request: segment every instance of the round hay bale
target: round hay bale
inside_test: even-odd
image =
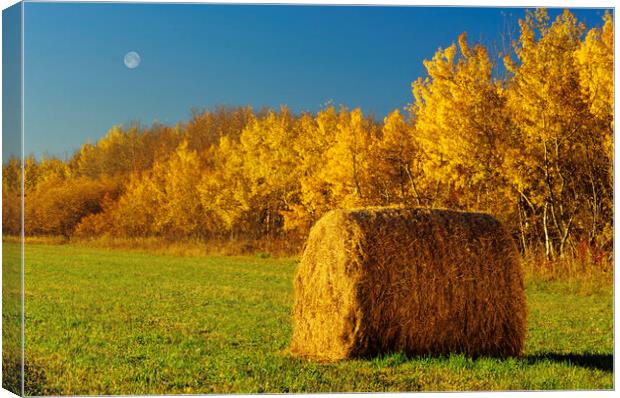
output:
[[[519,356],[524,344],[527,313],[522,271],[515,243],[496,219],[486,214],[439,210],[391,208],[333,210],[319,220],[311,230],[295,278],[295,297],[291,351],[295,355],[325,361],[372,356],[383,353],[402,352],[409,356],[463,353],[469,356]]]

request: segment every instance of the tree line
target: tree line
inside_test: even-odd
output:
[[[164,239],[288,239],[302,242],[312,224],[329,209],[384,205],[436,207],[488,212],[498,217],[510,229],[523,251],[542,251],[549,258],[565,255],[585,246],[594,252],[611,253],[613,237],[613,20],[607,12],[600,27],[588,29],[567,10],[551,22],[545,9],[537,9],[519,21],[520,34],[501,61],[503,73],[499,76],[497,63],[482,44],[471,45],[463,33],[453,45],[437,51],[431,59],[424,62],[427,74],[412,83],[413,104],[378,120],[359,109],[327,106],[316,113],[293,114],[288,108],[255,110],[248,107],[223,107],[194,113],[188,122],[174,126],[165,125],[114,127],[95,144],[85,144],[67,160],[28,157],[24,160],[25,234],[30,235],[61,235],[67,237],[160,237]],[[13,158],[3,165],[3,223],[5,234],[19,234],[20,161]]]

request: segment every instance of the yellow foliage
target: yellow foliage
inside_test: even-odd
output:
[[[536,9],[520,21],[520,35],[511,54],[504,57],[506,76],[501,76],[483,44],[470,44],[465,33],[424,63],[426,75],[412,82],[413,103],[407,115],[396,109],[377,122],[358,109],[326,107],[315,114],[294,115],[289,109],[254,111],[248,107],[195,111],[187,124],[115,127],[94,144],[86,143],[68,160],[24,158],[23,168],[27,234],[49,234],[135,238],[165,237],[170,240],[190,238],[239,241],[269,240],[290,242],[304,237],[316,221],[331,209],[379,205],[440,207],[491,212],[518,236],[523,250],[544,248],[548,258],[587,245],[597,252],[611,250],[613,239],[613,170],[614,86],[613,19],[607,12],[600,27],[588,29],[566,10],[552,22],[544,9]],[[3,165],[3,223],[6,232],[17,234],[21,227],[22,163],[16,158]]]
[[[521,21],[521,38],[515,50],[519,62],[510,62],[506,65],[513,75],[506,91],[509,113],[514,124],[513,135],[509,141],[512,147],[507,160],[506,175],[519,192],[525,214],[536,219],[544,239],[547,256],[563,254],[575,229],[581,229],[581,234],[589,234],[592,240],[604,226],[601,216],[611,210],[602,200],[610,190],[607,174],[611,168],[605,164],[606,154],[601,151],[608,133],[593,124],[593,112],[600,108],[598,99],[593,100],[589,80],[608,85],[606,90],[613,90],[610,79],[605,83],[591,76],[606,68],[606,57],[589,58],[587,68],[583,64],[588,53],[596,53],[597,31],[591,31],[585,41],[581,40],[585,27],[567,10],[550,23],[546,13],[540,10]],[[589,213],[591,218],[587,221],[575,222],[581,213]],[[611,20],[606,16],[606,26]]]
[[[459,36],[458,58],[456,44],[437,52],[431,61],[425,61],[428,77],[413,84],[414,103],[412,111],[415,116],[416,137],[425,155],[423,166],[427,180],[427,192],[437,188],[429,204],[468,209],[489,209],[504,201],[500,194],[492,198],[487,193],[497,187],[500,181],[499,168],[502,162],[502,146],[506,139],[507,118],[504,109],[504,101],[500,94],[500,89],[493,79],[493,66],[484,47],[478,44],[472,48],[468,45],[466,35]]]
[[[362,111],[358,108],[349,112],[346,108],[342,108],[339,113],[333,145],[327,150],[324,167],[319,171],[319,177],[328,184],[330,192],[330,200],[331,206],[345,208],[356,207],[367,203],[370,195],[368,183],[370,168],[369,162],[370,158],[369,148],[375,137],[375,130],[373,125],[369,120],[364,118]]]

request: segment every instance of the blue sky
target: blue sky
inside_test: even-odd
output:
[[[21,90],[21,81],[20,77],[21,63],[21,9],[20,5],[14,5],[3,11],[2,18],[2,35],[3,39],[2,52],[2,77],[3,81],[2,88],[2,146],[3,160],[7,158],[8,154],[21,154],[21,137],[19,132],[21,131],[21,107],[22,99],[19,94]]]
[[[81,4],[25,3],[25,154],[67,156],[86,141],[95,142],[113,125],[138,121],[147,126],[154,121],[170,124],[189,119],[191,108],[213,107],[219,104],[279,107],[286,103],[294,112],[318,110],[328,101],[362,109],[379,117],[396,108],[401,108],[412,102],[410,83],[424,73],[423,60],[431,58],[437,48],[449,46],[465,30],[471,41],[481,41],[488,45],[499,44],[500,36],[510,25],[516,31],[516,19],[523,16],[523,9],[471,8],[288,6],[87,3]],[[589,26],[599,25],[604,10],[578,10],[576,15]],[[139,52],[142,62],[135,70],[126,68],[122,58],[129,51]]]

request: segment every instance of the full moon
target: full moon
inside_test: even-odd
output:
[[[136,52],[135,51],[131,51],[126,54],[124,58],[124,62],[127,68],[132,69],[137,68],[139,65],[141,61],[140,55]]]

